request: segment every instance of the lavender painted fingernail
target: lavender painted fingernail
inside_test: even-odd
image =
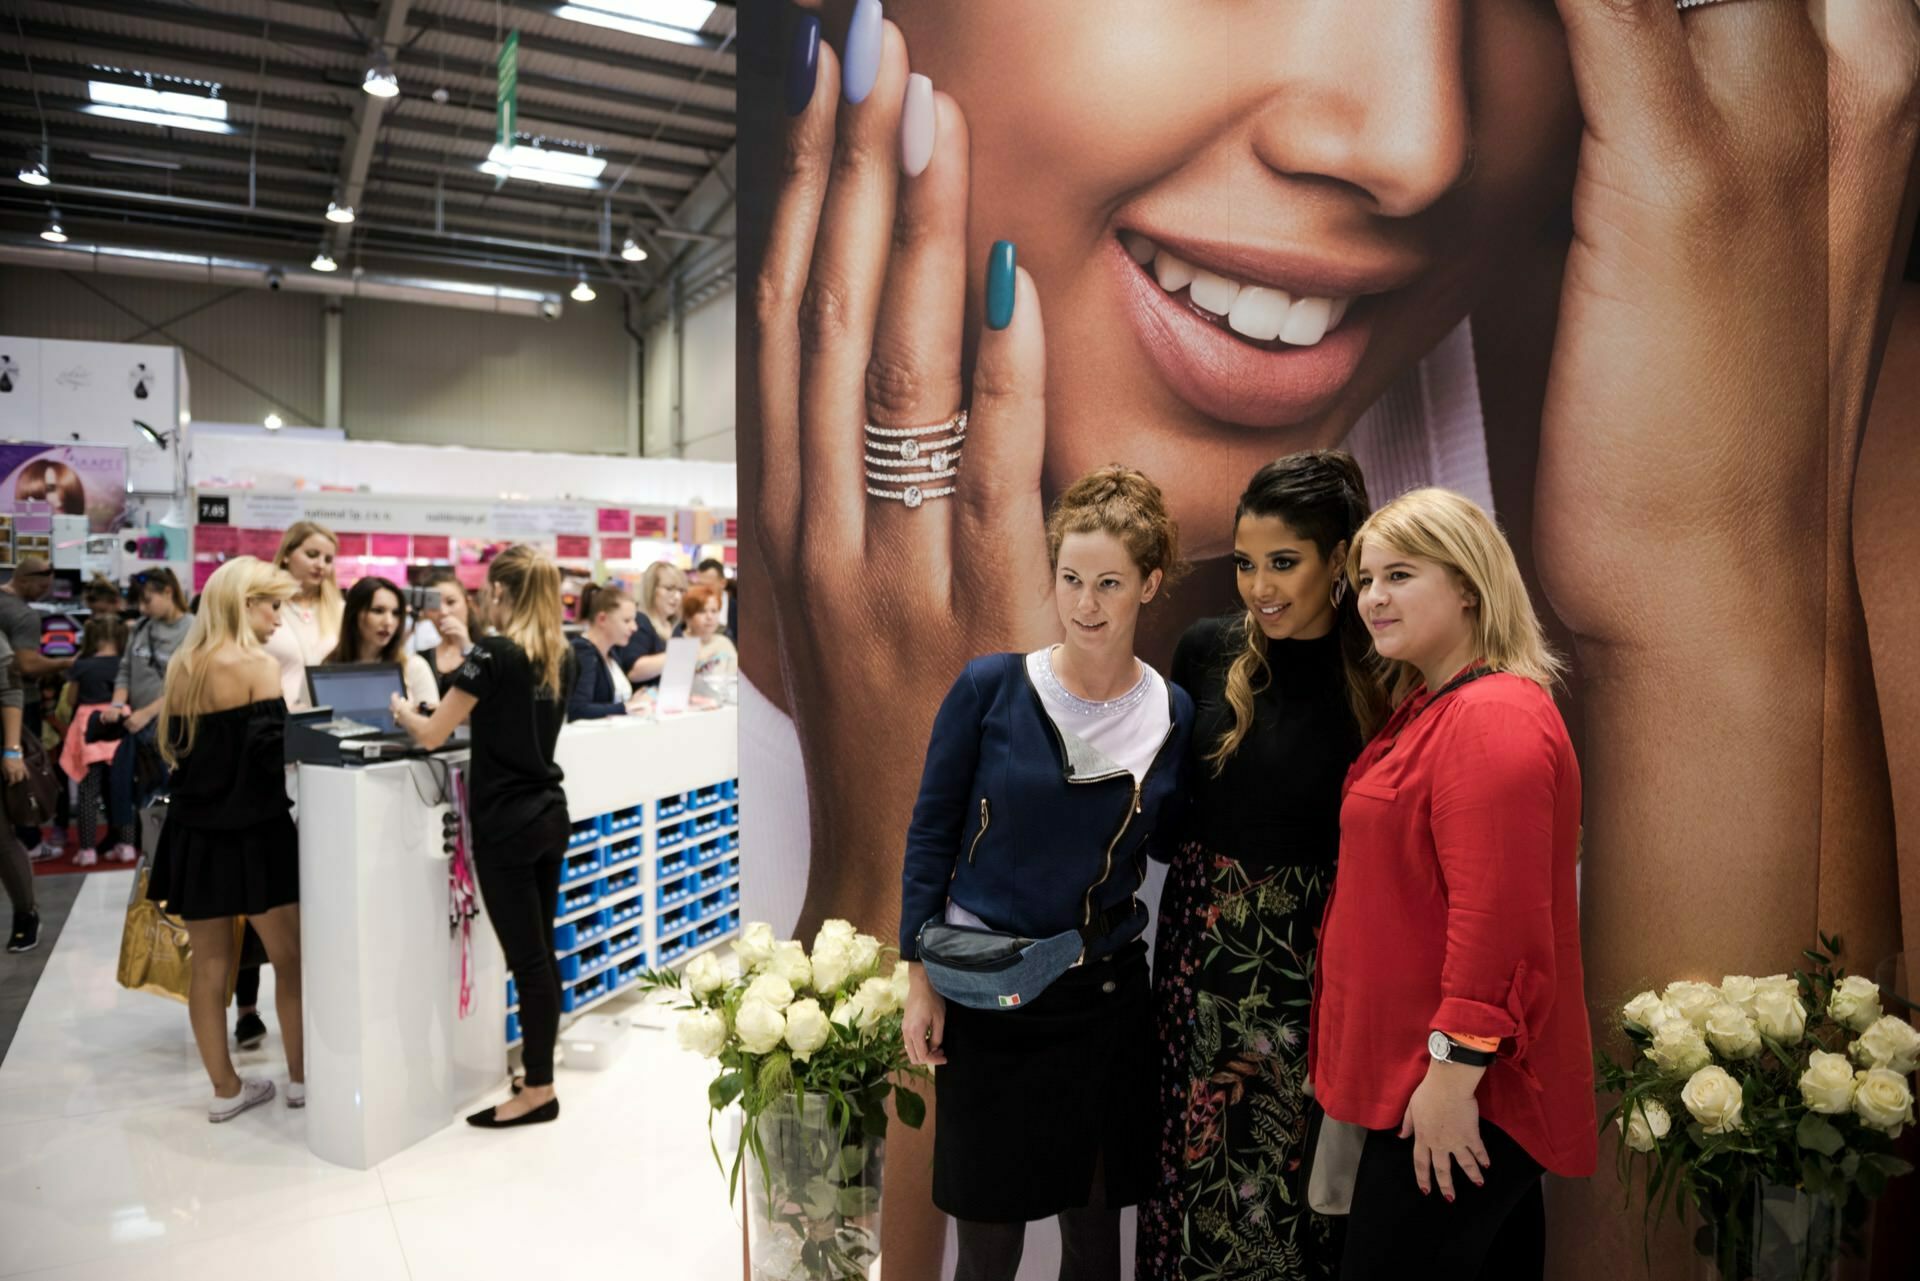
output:
[[[915,73],[909,76],[903,109],[901,131],[901,163],[904,173],[910,177],[917,177],[927,169],[933,154],[936,125],[932,82],[927,76]]]
[[[880,0],[857,0],[849,25],[845,41],[842,74],[843,96],[848,103],[857,105],[865,100],[872,90],[878,75],[883,33],[883,10]]]

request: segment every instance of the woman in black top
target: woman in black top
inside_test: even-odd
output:
[[[541,1123],[559,1117],[552,1072],[561,996],[553,939],[561,865],[569,843],[570,826],[562,772],[553,759],[569,690],[577,674],[563,631],[558,567],[535,549],[514,545],[490,564],[483,607],[498,633],[477,642],[432,718],[424,717],[394,695],[394,718],[422,747],[437,748],[471,716],[470,810],[476,874],[488,913],[519,991],[524,1042],[525,1087],[516,1097],[467,1118],[483,1129]]]
[[[1139,1218],[1135,1273],[1140,1281],[1212,1276],[1298,1281],[1336,1276],[1341,1258],[1336,1221],[1310,1212],[1300,1174],[1309,1108],[1303,1071],[1316,933],[1333,879],[1342,778],[1385,706],[1368,661],[1370,642],[1341,575],[1351,537],[1369,513],[1363,478],[1351,456],[1337,450],[1283,457],[1258,471],[1237,505],[1233,559],[1245,614],[1194,623],[1177,647],[1171,676],[1197,703],[1188,770],[1190,802],[1162,896],[1155,955],[1161,1115],[1160,1180]]]
[[[625,669],[634,688],[657,685],[665,667],[668,640],[679,633],[678,621],[688,582],[684,571],[670,561],[658,561],[649,567],[642,578],[635,632],[630,640],[612,651],[613,656]]]
[[[289,1073],[288,1106],[305,1105],[297,836],[284,774],[285,705],[279,663],[264,646],[281,624],[281,608],[298,590],[290,575],[252,557],[238,557],[223,564],[209,579],[190,633],[168,664],[158,728],[162,754],[174,770],[171,799],[151,870],[147,895],[187,922],[193,958],[189,1010],[194,1036],[215,1091],[208,1119],[220,1123],[274,1097],[272,1081],[240,1078],[227,1051],[224,1014],[228,980],[236,960],[235,916],[247,916],[276,971],[275,993]]]
[[[474,643],[486,633],[486,627],[478,618],[473,598],[455,574],[443,573],[433,578],[427,586],[437,595],[437,605],[430,605],[422,611],[423,620],[432,625],[438,637],[436,644],[420,648],[417,652],[427,663],[435,679],[439,697],[445,698]]]

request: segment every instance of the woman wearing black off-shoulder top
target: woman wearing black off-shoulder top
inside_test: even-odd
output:
[[[1345,452],[1317,451],[1284,457],[1255,473],[1236,511],[1233,560],[1245,612],[1194,623],[1177,646],[1171,678],[1194,697],[1197,713],[1187,769],[1189,800],[1161,901],[1155,958],[1161,1133],[1158,1193],[1141,1208],[1136,1256],[1137,1281],[1206,1276],[1302,1281],[1337,1276],[1341,1258],[1337,1221],[1310,1212],[1299,1172],[1310,1102],[1305,1090],[1306,1036],[1317,930],[1334,874],[1342,777],[1383,706],[1382,694],[1366,665],[1369,644],[1341,576],[1350,538],[1369,511],[1361,471]]]
[[[265,648],[297,586],[285,572],[248,556],[224,563],[207,582],[192,627],[168,665],[158,729],[162,753],[174,770],[170,802],[149,878],[148,895],[186,922],[193,951],[189,1011],[194,1036],[214,1089],[208,1120],[221,1123],[275,1097],[272,1080],[239,1077],[228,1054],[224,1012],[237,943],[233,918],[244,915],[258,934],[275,969],[275,996],[288,1067],[287,1104],[304,1106],[297,827],[291,816],[283,765],[286,716],[279,663]]]

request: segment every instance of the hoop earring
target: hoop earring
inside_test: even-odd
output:
[[[1337,610],[1343,604],[1347,590],[1347,583],[1344,577],[1338,577],[1330,593],[1331,604]]]

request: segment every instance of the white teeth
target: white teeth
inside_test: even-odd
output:
[[[1122,242],[1130,256],[1140,265],[1148,265],[1154,261],[1156,254],[1156,248],[1150,240],[1143,236],[1133,232],[1123,232]]]
[[[1292,304],[1279,336],[1282,341],[1290,345],[1309,346],[1319,343],[1329,327],[1331,312],[1331,301],[1327,298],[1305,297]]]
[[[1247,286],[1241,288],[1228,317],[1229,326],[1237,333],[1257,341],[1270,341],[1278,337],[1287,318],[1292,300],[1286,292],[1257,286]]]
[[[1195,274],[1190,287],[1190,298],[1196,306],[1223,317],[1229,315],[1241,290],[1241,286],[1237,282],[1200,268]]]
[[[1157,282],[1163,290],[1169,293],[1175,293],[1191,284],[1197,274],[1194,267],[1162,250],[1157,252],[1153,264]]]
[[[1330,330],[1337,327],[1341,322],[1345,315],[1351,302],[1350,298],[1341,297],[1333,299],[1330,319],[1327,328]]]

